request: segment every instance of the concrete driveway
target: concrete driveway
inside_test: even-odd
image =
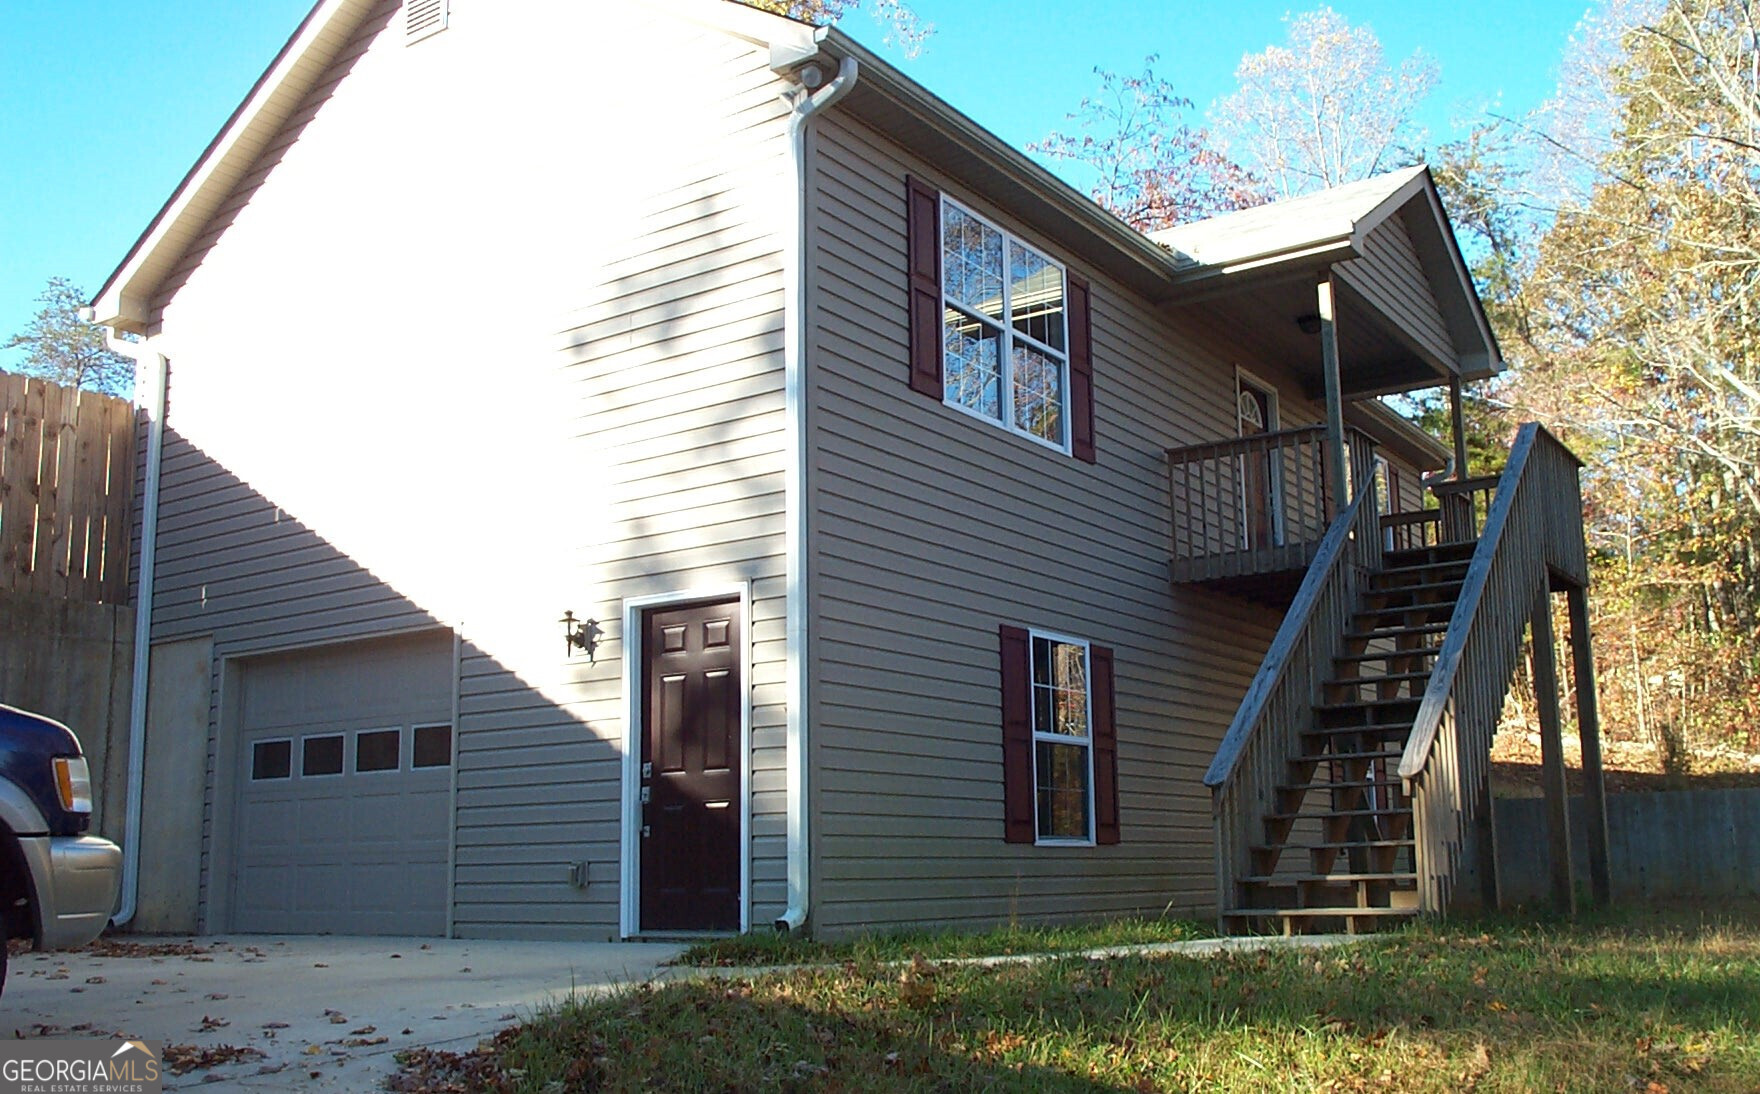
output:
[[[208,1050],[207,1060],[234,1058],[166,1080],[165,1089],[353,1091],[373,1090],[396,1069],[393,1053],[416,1045],[461,1051],[548,1002],[654,978],[681,947],[641,944],[467,941],[430,939],[252,935],[190,939],[134,938],[100,941],[92,951],[14,955],[0,1004],[0,1036],[140,1038]]]

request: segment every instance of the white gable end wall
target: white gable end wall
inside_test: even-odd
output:
[[[461,636],[452,929],[462,935],[610,937],[618,928],[622,690],[621,600],[690,588],[749,584],[753,607],[753,922],[767,922],[783,905],[782,263],[777,240],[786,176],[785,107],[762,50],[633,6],[538,0],[451,0],[447,30],[406,49],[399,5],[381,4],[154,300],[154,330],[172,363],[154,641],[212,635],[217,660],[433,626]],[[204,892],[208,929],[223,929],[230,811],[223,672],[217,671],[211,716]],[[606,625],[596,663],[564,658],[558,618],[565,608]],[[569,863],[588,863],[586,889],[570,886]]]

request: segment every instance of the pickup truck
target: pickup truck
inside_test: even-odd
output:
[[[0,704],[0,991],[4,987],[7,939],[30,938],[38,950],[74,948],[92,941],[105,927],[115,907],[120,881],[121,851],[113,842],[86,834],[91,821],[92,799],[89,769],[76,737],[65,725],[41,716]]]

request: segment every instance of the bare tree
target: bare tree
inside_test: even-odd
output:
[[[1288,44],[1243,57],[1236,71],[1238,90],[1212,107],[1212,124],[1233,158],[1269,184],[1279,197],[1288,197],[1358,180],[1412,162],[1422,135],[1412,123],[1413,112],[1437,81],[1437,66],[1417,51],[1393,69],[1386,64],[1380,42],[1369,26],[1354,27],[1329,7],[1286,18]]]
[[[12,336],[0,348],[25,350],[25,360],[17,371],[73,387],[127,397],[133,388],[133,362],[109,349],[102,328],[83,320],[80,314],[86,295],[66,278],[52,277],[37,299],[41,307],[26,330]]]
[[[1142,232],[1263,203],[1269,198],[1263,186],[1240,166],[1216,150],[1207,131],[1184,124],[1183,113],[1193,105],[1153,72],[1156,56],[1148,56],[1141,76],[1126,76],[1096,68],[1102,86],[1098,94],[1085,98],[1068,119],[1078,124],[1074,132],[1055,132],[1028,147],[1032,151],[1081,166],[1092,175],[1090,194],[1095,201]]]
[[[866,0],[870,13],[885,29],[885,43],[898,45],[908,56],[915,56],[933,30],[933,25],[921,20],[906,0]],[[863,0],[740,0],[754,7],[807,22],[824,25],[837,22],[850,12],[863,5]]]

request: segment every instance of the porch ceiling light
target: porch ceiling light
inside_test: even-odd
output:
[[[1304,333],[1310,335],[1317,335],[1322,330],[1322,320],[1320,315],[1313,313],[1309,313],[1297,317],[1295,321],[1299,329]]]

